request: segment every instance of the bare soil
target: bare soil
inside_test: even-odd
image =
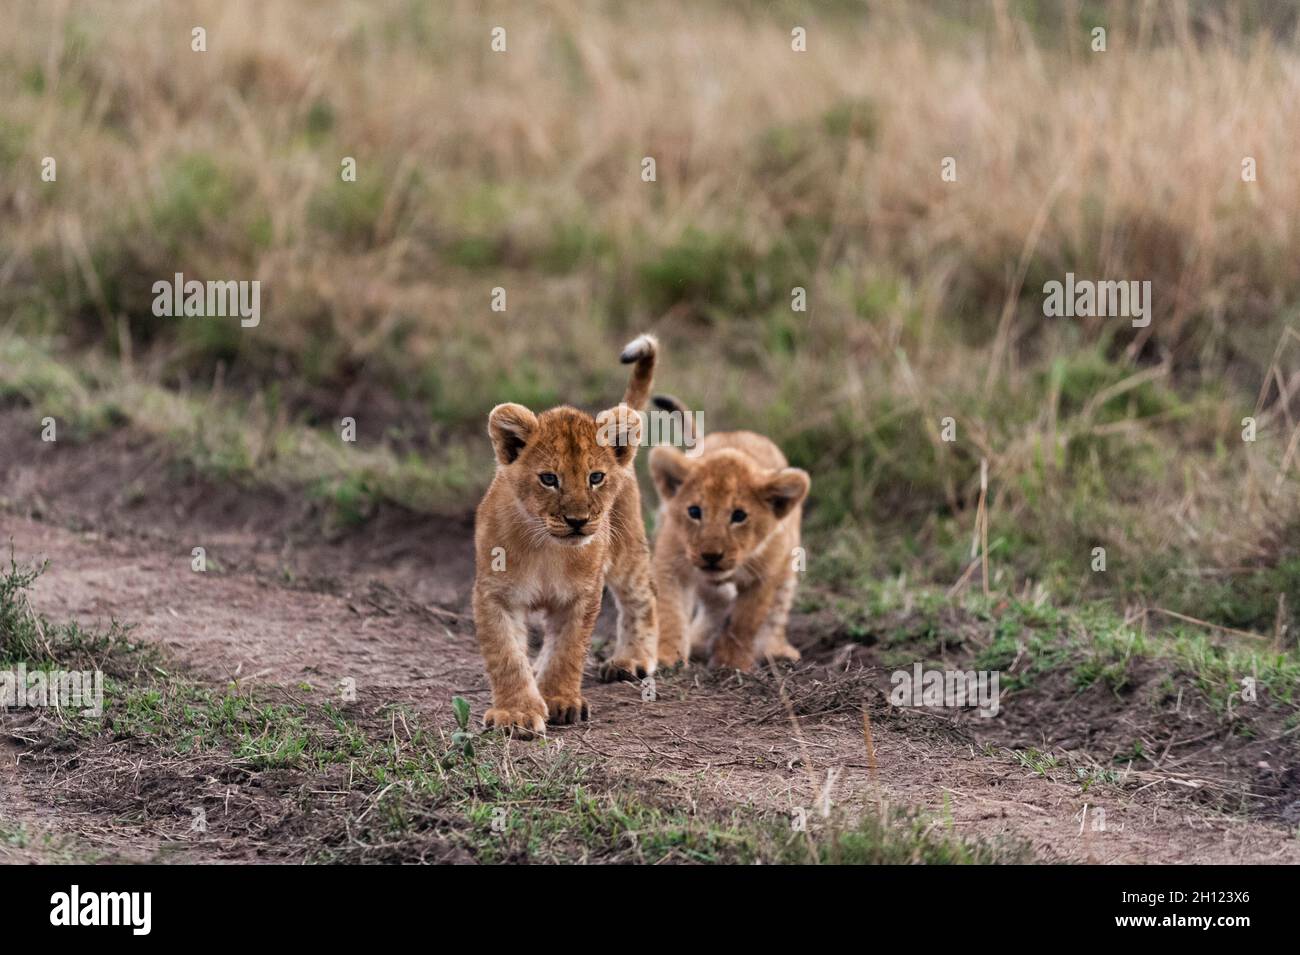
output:
[[[887,676],[870,641],[850,642],[819,615],[802,615],[791,626],[805,663],[743,676],[693,668],[659,676],[653,702],[632,684],[600,685],[590,666],[586,683],[595,721],[552,731],[550,744],[598,760],[606,777],[682,806],[705,804],[781,814],[817,805],[829,779],[831,802],[852,809],[887,805],[922,809],[974,838],[1024,840],[1038,860],[1101,863],[1300,862],[1296,825],[1295,734],[1239,742],[1196,709],[1169,718],[1167,705],[1139,686],[1125,699],[1092,698],[1052,684],[1006,696],[996,720],[893,708],[886,703]],[[21,407],[0,412],[0,538],[21,562],[50,561],[32,600],[43,614],[97,624],[121,619],[199,678],[286,687],[356,681],[356,712],[374,714],[383,703],[407,702],[433,725],[451,725],[450,698],[463,695],[480,718],[489,696],[467,608],[472,572],[472,520],[464,515],[427,516],[386,509],[360,528],[330,534],[318,506],[294,491],[213,483],[176,462],[159,443],[123,430],[85,444],[42,444],[35,415]],[[81,859],[223,861],[287,858],[304,831],[302,779],[196,759],[187,766],[143,767],[123,753],[35,752],[19,716],[1,716],[0,833],[21,829],[29,838],[0,840],[0,861]],[[1161,763],[1085,789],[1072,774],[1074,766],[1115,766],[1113,756],[1136,735],[1164,754]],[[199,837],[189,830],[195,791],[222,798],[226,819]],[[1060,754],[1061,772],[1035,773],[1002,748],[1030,746]],[[191,550],[206,548],[209,572],[191,570]],[[599,624],[596,653],[612,634],[608,607]],[[1084,809],[1105,811],[1106,830],[1094,831]],[[440,861],[472,858],[450,845],[432,857]],[[954,620],[953,645],[960,660],[961,622]]]

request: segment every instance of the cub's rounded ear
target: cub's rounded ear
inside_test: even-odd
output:
[[[778,519],[782,518],[803,501],[810,489],[810,476],[802,469],[788,467],[775,472],[760,489],[760,494],[769,503]]]
[[[693,465],[691,460],[677,448],[666,445],[659,445],[652,449],[649,460],[650,473],[660,498],[665,500],[673,498],[687,477]]]
[[[536,416],[524,406],[512,403],[505,403],[495,407],[489,414],[488,431],[498,462],[502,465],[513,463],[535,433],[538,424]]]
[[[597,443],[602,446],[613,448],[616,459],[620,465],[629,465],[633,461],[642,436],[642,424],[640,414],[625,404],[621,403],[614,408],[600,412],[595,419],[597,431]]]

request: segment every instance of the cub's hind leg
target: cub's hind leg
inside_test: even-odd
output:
[[[656,669],[659,634],[655,583],[651,565],[651,556],[641,515],[639,495],[632,489],[615,503],[611,518],[613,535],[604,582],[614,596],[618,611],[616,643],[611,656],[599,669],[601,681],[640,680],[653,673]]]
[[[650,567],[648,549],[642,553],[631,549],[621,562],[616,561],[608,570],[605,582],[615,599],[618,612],[616,641],[612,656],[600,666],[599,675],[604,682],[619,680],[641,680],[656,670],[658,634],[655,589]]]
[[[653,564],[653,574],[657,623],[656,653],[657,667],[666,669],[684,663],[689,653],[689,621],[690,611],[688,595],[679,578],[661,536],[656,542]]]

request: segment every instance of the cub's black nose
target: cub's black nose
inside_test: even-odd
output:
[[[701,556],[705,562],[711,566],[718,564],[724,556],[722,553],[703,553]]]
[[[564,519],[569,526],[575,530],[578,530],[584,527],[588,522],[588,518],[581,518],[567,517],[567,515]]]

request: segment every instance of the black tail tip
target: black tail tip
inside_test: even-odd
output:
[[[666,395],[654,395],[651,400],[652,404],[661,410],[672,412],[682,410],[684,407],[680,401],[674,397]]]
[[[657,344],[656,340],[652,335],[643,334],[627,344],[620,355],[620,363],[629,364],[654,355]]]

